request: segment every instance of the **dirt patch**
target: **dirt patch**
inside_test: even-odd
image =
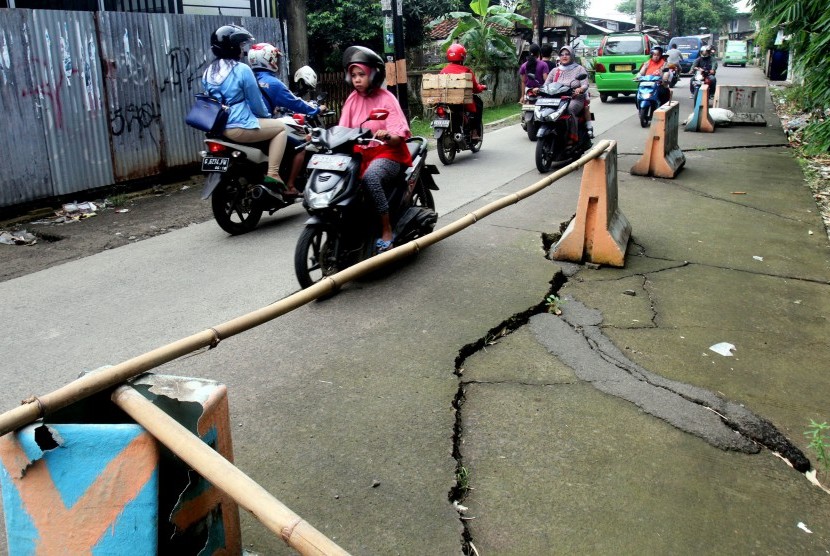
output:
[[[60,207],[50,210],[42,208],[0,223],[0,231],[14,232],[25,231],[35,236],[36,242],[30,245],[14,245],[0,244],[0,282],[26,275],[60,264],[139,241],[177,229],[212,219],[210,202],[199,199],[204,179],[200,173],[185,180],[119,196],[92,200],[98,208],[95,215],[64,223],[56,222]],[[118,206],[111,205],[114,198]]]

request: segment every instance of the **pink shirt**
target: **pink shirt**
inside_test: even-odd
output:
[[[353,91],[347,99],[342,109],[339,125],[354,128],[361,126],[370,129],[374,132],[381,130],[388,130],[391,134],[403,137],[405,139],[411,137],[409,126],[396,97],[386,89],[378,89],[368,96],[363,96]],[[362,123],[372,110],[378,108],[388,109],[389,114],[386,120],[379,120]]]

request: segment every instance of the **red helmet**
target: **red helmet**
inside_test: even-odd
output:
[[[466,57],[467,53],[466,49],[460,44],[455,43],[451,45],[448,49],[446,55],[448,62],[463,62]]]

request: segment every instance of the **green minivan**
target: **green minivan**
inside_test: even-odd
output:
[[[624,32],[605,35],[594,59],[595,81],[602,102],[606,102],[609,97],[616,98],[619,94],[628,95],[636,93],[638,84],[632,79],[644,62],[648,60],[651,48],[659,44],[651,37],[641,32]]]
[[[727,40],[724,54],[722,58],[722,63],[724,66],[733,65],[740,65],[741,67],[745,67],[747,63],[747,52],[748,50],[747,41],[739,40]]]

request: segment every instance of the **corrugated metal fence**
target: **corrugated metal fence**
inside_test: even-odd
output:
[[[0,134],[0,146],[5,156],[5,164],[0,164],[0,208],[44,198],[74,193],[163,172],[165,169],[196,162],[204,136],[184,124],[184,117],[192,104],[193,94],[201,90],[201,74],[212,59],[208,40],[213,29],[232,22],[244,26],[260,41],[271,42],[286,51],[279,19],[108,12],[83,12],[7,9],[0,11],[0,106],[6,122]]]

